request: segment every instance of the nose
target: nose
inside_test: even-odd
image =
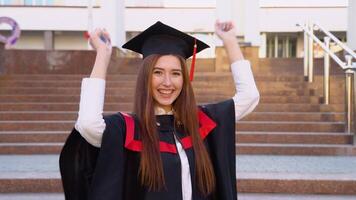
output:
[[[170,74],[165,74],[163,82],[164,87],[165,86],[171,86],[172,82]]]

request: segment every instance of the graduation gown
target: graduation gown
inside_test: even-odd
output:
[[[160,141],[160,148],[165,180],[165,189],[158,191],[151,191],[141,185],[138,173],[140,160],[140,151],[143,145],[139,139],[139,130],[133,117],[127,114],[119,113],[104,117],[106,125],[100,150],[86,142],[77,131],[73,129],[62,150],[60,157],[60,169],[65,196],[67,200],[139,200],[143,199],[148,200],[166,199],[173,200],[182,200],[182,187],[180,158],[176,148],[174,136],[178,138],[186,152],[190,168],[193,200],[209,200],[213,199],[224,200],[237,200],[236,181],[235,128],[235,114],[233,99],[222,102],[199,107],[199,120],[200,126],[199,130],[212,162],[216,179],[216,191],[212,195],[205,197],[200,194],[195,180],[194,155],[190,136],[186,136],[178,127],[174,127],[174,115],[162,115],[156,116]]]

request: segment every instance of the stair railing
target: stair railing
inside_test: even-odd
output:
[[[356,53],[354,52],[331,33],[317,23],[308,22],[303,25],[299,24],[296,25],[303,29],[304,33],[304,76],[305,80],[311,83],[313,82],[313,65],[314,65],[313,61],[314,57],[313,52],[313,48],[314,42],[320,46],[324,51],[324,65],[323,88],[323,103],[327,105],[330,103],[330,57],[344,70],[345,74],[345,126],[345,132],[350,133],[356,133],[356,111],[355,113],[356,105],[356,97],[353,95],[356,95],[356,74],[355,72],[356,68],[356,64],[352,64],[352,60],[356,58]],[[333,41],[344,50],[347,54],[345,57],[345,62],[340,59],[330,48],[330,43],[331,39]],[[325,34],[324,42],[320,41],[316,35],[314,34],[314,30],[319,30]]]

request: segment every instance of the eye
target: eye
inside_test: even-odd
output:
[[[162,75],[164,73],[160,70],[155,70],[154,69],[153,74],[158,75]]]
[[[174,71],[172,74],[175,76],[181,76],[182,74],[182,73],[178,71]]]

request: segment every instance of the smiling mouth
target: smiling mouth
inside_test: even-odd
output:
[[[160,94],[165,96],[173,94],[174,90],[160,89],[158,89],[158,91]]]

